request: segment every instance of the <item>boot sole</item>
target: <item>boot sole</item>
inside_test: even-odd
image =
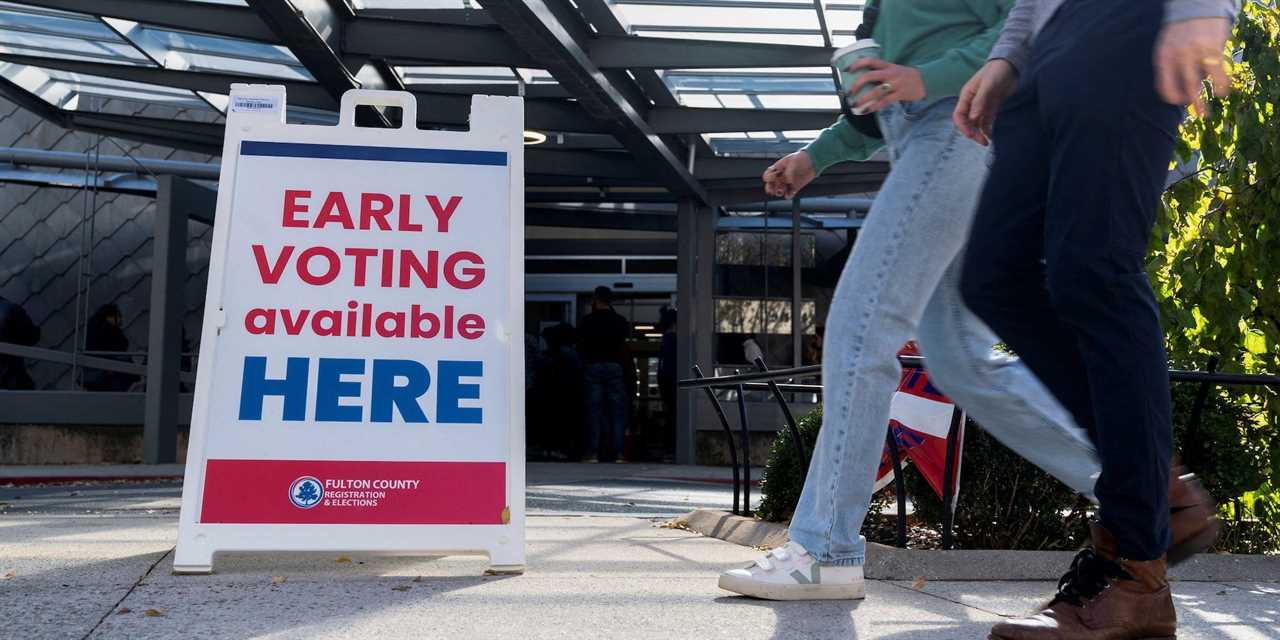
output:
[[[779,601],[826,600],[859,600],[865,598],[865,584],[861,582],[835,585],[811,584],[778,585],[762,583],[727,575],[721,575],[718,584],[721,589],[754,598]]]
[[[1189,539],[1169,548],[1166,553],[1168,566],[1175,566],[1187,560],[1193,556],[1206,550],[1216,541],[1219,533],[1219,525],[1215,520],[1211,525]]]

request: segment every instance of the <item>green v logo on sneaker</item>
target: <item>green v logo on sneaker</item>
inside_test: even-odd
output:
[[[810,576],[807,578],[800,570],[793,570],[790,574],[791,577],[795,579],[798,584],[816,584],[820,583],[820,565],[815,563],[810,566]]]

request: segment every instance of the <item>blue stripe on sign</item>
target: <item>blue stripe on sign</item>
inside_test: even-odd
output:
[[[508,160],[506,152],[488,151],[387,147],[325,144],[268,142],[260,141],[241,141],[241,156],[291,157],[401,162],[498,166],[507,166]]]

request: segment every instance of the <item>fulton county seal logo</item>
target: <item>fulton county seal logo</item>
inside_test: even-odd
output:
[[[289,500],[296,507],[303,509],[309,509],[319,504],[324,496],[324,490],[323,483],[315,477],[309,476],[304,476],[294,480],[289,489]]]

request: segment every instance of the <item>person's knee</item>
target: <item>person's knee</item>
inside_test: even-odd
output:
[[[1069,323],[1076,319],[1087,321],[1109,311],[1110,306],[1118,294],[1122,294],[1130,285],[1130,281],[1142,274],[1123,274],[1099,264],[1091,264],[1083,261],[1067,259],[1048,266],[1046,277],[1046,283],[1050,304],[1058,316]]]

